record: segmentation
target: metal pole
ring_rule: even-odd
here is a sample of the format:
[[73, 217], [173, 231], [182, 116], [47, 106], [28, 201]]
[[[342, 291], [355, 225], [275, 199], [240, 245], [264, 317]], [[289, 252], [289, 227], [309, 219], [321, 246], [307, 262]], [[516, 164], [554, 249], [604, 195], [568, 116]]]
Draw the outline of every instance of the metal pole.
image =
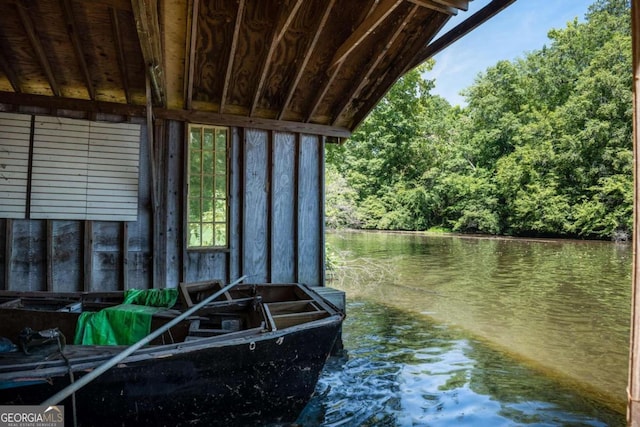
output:
[[56, 405], [61, 401], [80, 389], [115, 365], [177, 324], [189, 316], [217, 298], [230, 290], [244, 280], [247, 276], [246, 275], [241, 277], [217, 292], [192, 307], [168, 323], [157, 329], [144, 338], [129, 347], [75, 382], [66, 387], [42, 403], [47, 406]]

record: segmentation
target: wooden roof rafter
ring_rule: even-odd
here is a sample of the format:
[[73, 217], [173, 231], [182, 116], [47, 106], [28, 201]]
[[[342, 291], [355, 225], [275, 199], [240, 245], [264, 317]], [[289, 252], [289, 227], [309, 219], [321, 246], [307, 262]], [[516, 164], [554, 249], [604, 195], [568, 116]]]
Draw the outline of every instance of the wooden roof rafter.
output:
[[469, 2], [473, 0], [433, 0], [434, 2], [447, 6], [451, 6], [464, 11], [468, 11]]
[[404, 69], [403, 74], [423, 62], [430, 58], [479, 26], [503, 10], [517, 0], [493, 0], [471, 16], [466, 19], [455, 27], [431, 43], [429, 43], [417, 52], [412, 60]]
[[313, 32], [314, 36], [309, 43], [306, 49], [306, 52], [303, 59], [296, 72], [295, 76], [291, 85], [290, 85], [281, 109], [277, 117], [278, 120], [282, 119], [292, 99], [296, 89], [300, 81], [318, 41], [323, 30], [327, 22], [329, 15], [332, 10], [336, 0], [330, 0], [323, 13], [322, 17], [318, 22], [317, 26]]
[[[309, 123], [319, 107], [333, 82], [339, 73], [344, 62], [345, 61], [340, 61], [331, 66], [331, 71], [327, 79], [325, 80], [314, 99], [304, 121]], [[376, 9], [385, 10], [390, 7], [389, 3], [395, 2], [395, 0], [386, 0], [384, 4], [381, 5], [375, 1], [374, 1], [364, 19], [365, 22], [371, 17], [376, 15], [375, 13]]]
[[344, 43], [339, 47], [331, 61], [332, 67], [343, 61], [346, 57], [351, 52], [370, 34], [401, 4], [402, 4], [404, 0], [381, 0], [377, 7], [373, 11], [358, 27]]
[[116, 56], [121, 77], [123, 89], [127, 103], [131, 103], [131, 94], [129, 80], [127, 72], [127, 63], [126, 56], [124, 53], [124, 45], [117, 9], [109, 7], [109, 13], [111, 20], [111, 25], [115, 50], [117, 55]]
[[189, 19], [188, 24], [188, 29], [186, 37], [185, 73], [186, 76], [184, 93], [185, 101], [185, 107], [188, 111], [192, 108], [194, 79], [195, 71], [195, 64], [196, 46], [198, 30], [198, 20], [200, 0], [190, 0], [189, 5], [190, 12], [188, 15]]
[[71, 4], [71, 0], [60, 0], [61, 8], [62, 9], [68, 35], [72, 43], [77, 61], [83, 76], [87, 90], [90, 99], [94, 100], [96, 97], [96, 92], [93, 84], [91, 78], [78, 33], [77, 25], [73, 14], [73, 10]]
[[17, 1], [15, 4], [21, 22], [24, 28], [35, 55], [43, 70], [53, 94], [58, 97], [62, 96], [60, 88], [53, 72], [52, 67], [46, 55], [45, 50], [37, 34], [32, 20], [26, 6], [21, 1]]
[[[363, 105], [353, 119], [350, 128], [356, 128], [366, 118], [369, 113], [391, 88], [394, 82], [398, 80], [403, 73], [399, 75], [391, 73], [387, 69], [387, 72], [379, 76], [374, 85], [370, 87], [366, 102]], [[397, 53], [394, 62], [394, 69], [407, 69], [408, 64], [410, 64], [414, 57], [410, 53], [416, 51], [420, 46], [424, 44], [419, 37], [415, 37], [413, 41], [405, 44], [403, 48]], [[432, 38], [440, 31], [447, 21], [441, 14], [436, 18], [429, 23], [434, 27], [430, 32]]]
[[229, 88], [231, 76], [233, 69], [234, 61], [238, 40], [240, 28], [244, 13], [245, 4], [245, 0], [240, 0], [238, 6], [232, 39], [227, 65], [221, 98], [220, 97], [219, 113], [224, 113], [226, 99]]
[[367, 70], [364, 76], [361, 77], [358, 84], [353, 86], [351, 91], [344, 97], [342, 102], [338, 107], [332, 121], [332, 125], [335, 125], [350, 104], [354, 102], [369, 80], [372, 73], [380, 64], [386, 56], [388, 51], [400, 35], [404, 30], [407, 24], [416, 14], [420, 7], [419, 5], [414, 5], [409, 11], [403, 21], [388, 38], [383, 49], [378, 53], [366, 67]]
[[458, 11], [458, 8], [451, 6], [449, 2], [433, 0], [407, 0], [410, 2], [419, 6], [449, 15], [457, 15]]
[[17, 75], [11, 66], [9, 62], [0, 49], [0, 69], [5, 75], [9, 81], [12, 88], [16, 93], [20, 93], [21, 91], [20, 83], [19, 79]]
[[[262, 64], [258, 83], [250, 109], [249, 115], [253, 116], [263, 92], [265, 82], [271, 61], [276, 47], [286, 32], [304, 0], [296, 0], [293, 6], [286, 14], [281, 11], [279, 21], [274, 30], [267, 54]], [[283, 9], [287, 6], [283, 3], [281, 7]]]
[[141, 49], [144, 60], [147, 67], [147, 73], [150, 79], [153, 94], [157, 103], [161, 105], [165, 103], [166, 99], [165, 95], [166, 91], [165, 74], [163, 68], [164, 60], [163, 62], [161, 35], [158, 17], [158, 7], [157, 0], [131, 0], [135, 22]]

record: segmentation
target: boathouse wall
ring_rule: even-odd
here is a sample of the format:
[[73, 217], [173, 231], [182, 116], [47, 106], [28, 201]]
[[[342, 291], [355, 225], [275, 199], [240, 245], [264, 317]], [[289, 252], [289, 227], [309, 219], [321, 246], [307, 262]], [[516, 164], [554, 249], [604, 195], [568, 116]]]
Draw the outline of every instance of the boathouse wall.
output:
[[[186, 141], [187, 123], [173, 120], [155, 120], [152, 139], [144, 120], [134, 118], [140, 125], [138, 202], [137, 221], [0, 218], [0, 289], [26, 291], [108, 291], [134, 288], [175, 287], [180, 283], [219, 279], [229, 281], [246, 274], [248, 282], [298, 282], [314, 285], [324, 285], [324, 136], [230, 126], [228, 149], [229, 162], [228, 177], [229, 240], [227, 249], [187, 249], [186, 239], [185, 196]], [[124, 118], [58, 111], [58, 115], [113, 122]], [[43, 114], [43, 110], [21, 107], [21, 114]], [[4, 132], [0, 126], [0, 139]]]

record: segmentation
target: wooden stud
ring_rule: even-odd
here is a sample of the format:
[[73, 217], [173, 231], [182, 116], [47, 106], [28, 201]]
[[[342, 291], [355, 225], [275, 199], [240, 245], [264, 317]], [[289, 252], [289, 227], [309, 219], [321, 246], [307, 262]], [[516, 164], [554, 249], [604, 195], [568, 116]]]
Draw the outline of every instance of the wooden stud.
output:
[[34, 25], [29, 15], [30, 13], [22, 2], [17, 2], [16, 7], [22, 24], [26, 32], [32, 48], [46, 76], [53, 94], [57, 97], [61, 97], [61, 91], [54, 74], [50, 63], [46, 55], [45, 51], [35, 30]]
[[122, 267], [121, 280], [122, 286], [122, 290], [129, 290], [128, 258], [129, 248], [129, 222], [122, 222], [122, 237], [121, 254], [122, 258], [121, 261]]
[[639, 161], [640, 151], [640, 5], [638, 0], [632, 0], [631, 6], [633, 86], [633, 148], [634, 160], [633, 164], [634, 176], [634, 200], [633, 233], [632, 243], [633, 247], [631, 322], [628, 387], [627, 425], [631, 427], [640, 427], [640, 421], [640, 251], [640, 165]]
[[46, 221], [46, 284], [46, 289], [49, 293], [54, 291], [53, 274], [54, 252], [55, 252], [53, 234], [53, 221], [48, 219]]
[[73, 46], [78, 64], [81, 70], [90, 99], [95, 101], [96, 95], [95, 90], [83, 52], [78, 33], [77, 25], [73, 13], [73, 11], [70, 0], [60, 0], [61, 7], [63, 14], [68, 34]]
[[226, 98], [230, 83], [231, 75], [233, 68], [235, 55], [241, 23], [243, 18], [245, 4], [245, 0], [240, 0], [239, 2], [234, 29], [232, 41], [229, 54], [222, 93], [220, 101], [219, 113], [224, 113]]
[[12, 290], [12, 269], [13, 247], [13, 219], [6, 219], [5, 224], [5, 278], [4, 276], [5, 283], [4, 290]]
[[307, 47], [304, 58], [298, 68], [294, 79], [285, 97], [285, 100], [279, 113], [276, 119], [281, 120], [286, 111], [305, 70], [308, 63], [327, 21], [329, 15], [335, 3], [335, 0], [330, 0], [314, 32], [314, 36]]
[[93, 259], [94, 248], [93, 233], [93, 221], [87, 220], [84, 223], [84, 243], [83, 247], [84, 267], [84, 273], [83, 292], [90, 292], [92, 285]]

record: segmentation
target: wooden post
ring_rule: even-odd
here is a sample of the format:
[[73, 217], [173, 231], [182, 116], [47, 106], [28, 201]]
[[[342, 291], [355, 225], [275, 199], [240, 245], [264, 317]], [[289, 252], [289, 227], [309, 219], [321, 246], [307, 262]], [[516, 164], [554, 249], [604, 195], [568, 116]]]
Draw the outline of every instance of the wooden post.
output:
[[640, 199], [640, 191], [639, 184], [640, 170], [638, 160], [638, 156], [640, 152], [640, 66], [640, 0], [633, 0], [631, 4], [633, 67], [633, 145], [634, 159], [633, 163], [634, 173], [634, 208], [633, 231], [633, 258], [632, 281], [632, 304], [629, 371], [627, 419], [627, 424], [632, 427], [640, 427], [640, 255], [638, 251], [640, 235], [640, 213], [639, 209]]

